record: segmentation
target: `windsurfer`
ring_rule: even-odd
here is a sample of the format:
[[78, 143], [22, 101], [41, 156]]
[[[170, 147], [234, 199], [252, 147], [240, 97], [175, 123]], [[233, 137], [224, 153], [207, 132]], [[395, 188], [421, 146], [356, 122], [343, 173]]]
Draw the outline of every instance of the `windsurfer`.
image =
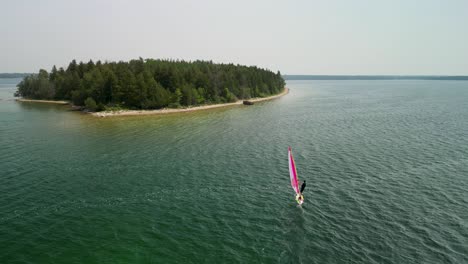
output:
[[296, 200], [300, 206], [304, 202], [304, 198], [302, 194], [302, 192], [305, 188], [305, 181], [301, 184], [301, 188], [299, 188], [299, 183], [297, 175], [296, 167], [294, 161], [291, 151], [291, 149], [289, 146], [288, 151], [289, 169], [290, 175], [291, 185], [296, 194]]
[[304, 181], [301, 185], [300, 191], [301, 192], [297, 193], [296, 197], [296, 201], [300, 204], [302, 204], [304, 200], [303, 194], [302, 194], [306, 186], [306, 182], [304, 179]]
[[300, 191], [301, 195], [302, 194], [306, 186], [306, 181], [305, 179], [301, 186]]

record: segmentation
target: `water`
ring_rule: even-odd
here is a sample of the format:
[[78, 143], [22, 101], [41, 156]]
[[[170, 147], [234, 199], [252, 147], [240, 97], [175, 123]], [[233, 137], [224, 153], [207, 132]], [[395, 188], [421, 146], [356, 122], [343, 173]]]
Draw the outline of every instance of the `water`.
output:
[[[255, 105], [172, 115], [100, 119], [70, 111], [64, 106], [14, 102], [12, 98], [17, 80], [0, 80], [0, 263], [353, 263], [468, 263], [468, 81], [289, 81], [290, 94], [280, 99]], [[293, 148], [300, 178], [307, 180], [304, 207], [297, 207], [289, 182], [286, 151], [289, 145]]]

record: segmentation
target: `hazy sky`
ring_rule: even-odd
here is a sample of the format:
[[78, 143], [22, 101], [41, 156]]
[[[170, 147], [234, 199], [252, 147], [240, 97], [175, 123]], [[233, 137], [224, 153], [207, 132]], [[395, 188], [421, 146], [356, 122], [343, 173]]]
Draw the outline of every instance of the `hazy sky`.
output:
[[419, 74], [468, 75], [468, 1], [444, 0], [398, 0], [380, 1], [376, 0], [308, 1], [203, 0], [183, 1], [126, 1], [82, 0], [78, 1], [54, 0], [0, 0], [0, 72], [37, 72], [39, 68], [50, 69], [53, 65], [66, 66], [72, 59], [83, 60], [127, 60], [140, 57], [147, 58], [167, 58], [191, 60], [199, 59], [253, 65], [280, 71], [284, 74]]

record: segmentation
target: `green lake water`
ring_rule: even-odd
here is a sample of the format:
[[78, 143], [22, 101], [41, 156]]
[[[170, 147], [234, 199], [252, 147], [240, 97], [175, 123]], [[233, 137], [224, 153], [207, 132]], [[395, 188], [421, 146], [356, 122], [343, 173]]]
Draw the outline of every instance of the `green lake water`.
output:
[[[161, 116], [98, 118], [70, 111], [64, 106], [16, 102], [12, 97], [19, 79], [0, 79], [0, 263], [468, 263], [468, 81], [419, 81], [415, 80], [369, 81], [288, 81], [289, 94], [279, 99], [254, 105]], [[289, 181], [287, 162], [287, 147], [292, 146], [300, 180], [307, 180], [304, 205], [298, 208]]]

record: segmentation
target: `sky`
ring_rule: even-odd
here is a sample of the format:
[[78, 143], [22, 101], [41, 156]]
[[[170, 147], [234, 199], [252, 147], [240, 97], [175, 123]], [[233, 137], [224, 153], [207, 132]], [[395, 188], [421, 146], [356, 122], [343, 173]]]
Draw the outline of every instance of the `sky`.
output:
[[468, 1], [462, 0], [371, 0], [277, 1], [235, 0], [231, 1], [215, 0], [172, 1], [146, 0], [123, 1], [119, 0], [14, 0], [0, 0], [0, 72], [37, 72], [41, 68], [49, 70], [55, 65], [65, 68], [72, 59], [79, 61], [115, 61], [141, 58], [153, 58], [195, 60], [211, 60], [215, 62], [254, 65], [287, 74], [414, 75], [468, 75]]

